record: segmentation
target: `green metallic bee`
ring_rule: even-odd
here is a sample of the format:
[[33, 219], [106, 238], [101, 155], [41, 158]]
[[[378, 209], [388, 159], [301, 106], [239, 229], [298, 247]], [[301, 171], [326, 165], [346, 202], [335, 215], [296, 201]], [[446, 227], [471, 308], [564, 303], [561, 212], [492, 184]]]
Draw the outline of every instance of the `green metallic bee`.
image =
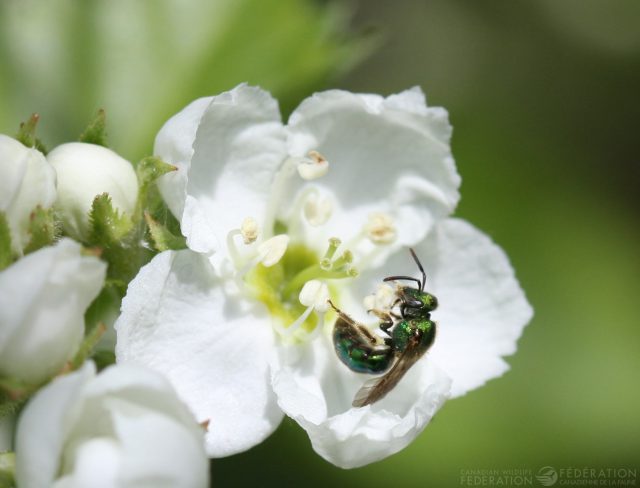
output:
[[[369, 310], [381, 319], [379, 326], [387, 337], [383, 338], [372, 334], [366, 326], [358, 323], [329, 302], [338, 315], [333, 332], [333, 341], [338, 358], [348, 367], [357, 373], [385, 374], [367, 381], [356, 394], [352, 403], [353, 407], [362, 407], [378, 401], [394, 388], [405, 374], [425, 353], [434, 343], [436, 332], [436, 323], [431, 320], [430, 313], [437, 308], [437, 298], [424, 290], [426, 275], [422, 266], [414, 251], [410, 248], [410, 252], [422, 275], [422, 280], [407, 276], [391, 276], [384, 279], [385, 282], [403, 280], [415, 281], [419, 287], [405, 286], [398, 286], [396, 297], [389, 311]], [[392, 310], [398, 309], [399, 314]]]

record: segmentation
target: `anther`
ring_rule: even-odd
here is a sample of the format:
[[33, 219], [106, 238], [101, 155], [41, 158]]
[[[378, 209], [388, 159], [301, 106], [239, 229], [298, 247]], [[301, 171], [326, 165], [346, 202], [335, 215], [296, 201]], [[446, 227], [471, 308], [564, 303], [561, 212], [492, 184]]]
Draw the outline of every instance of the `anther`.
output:
[[308, 307], [311, 306], [318, 312], [324, 313], [328, 308], [328, 300], [330, 297], [328, 288], [326, 284], [318, 280], [309, 280], [303, 286], [299, 294], [299, 300], [301, 304]]
[[382, 283], [377, 286], [376, 292], [364, 298], [364, 305], [367, 310], [378, 310], [387, 311], [391, 308], [396, 296], [396, 292], [394, 288], [384, 283]]
[[322, 177], [328, 172], [329, 164], [327, 160], [318, 151], [313, 150], [308, 153], [307, 157], [302, 158], [297, 166], [297, 170], [300, 177], [306, 180], [313, 180]]
[[258, 225], [256, 221], [251, 217], [246, 217], [243, 221], [240, 228], [240, 232], [242, 236], [244, 244], [247, 245], [252, 243], [257, 240], [258, 234]]
[[381, 212], [376, 212], [369, 215], [368, 221], [365, 225], [364, 229], [368, 238], [375, 244], [389, 244], [395, 240], [396, 236], [396, 229], [392, 218], [388, 214]]
[[303, 207], [303, 211], [305, 218], [309, 224], [315, 227], [321, 226], [328, 221], [332, 214], [333, 208], [331, 200], [327, 198], [319, 198], [317, 192], [314, 192], [309, 195], [305, 201]]
[[279, 262], [286, 251], [289, 241], [289, 236], [282, 234], [273, 237], [262, 243], [258, 247], [259, 262], [261, 262], [263, 266], [268, 267], [272, 266]]

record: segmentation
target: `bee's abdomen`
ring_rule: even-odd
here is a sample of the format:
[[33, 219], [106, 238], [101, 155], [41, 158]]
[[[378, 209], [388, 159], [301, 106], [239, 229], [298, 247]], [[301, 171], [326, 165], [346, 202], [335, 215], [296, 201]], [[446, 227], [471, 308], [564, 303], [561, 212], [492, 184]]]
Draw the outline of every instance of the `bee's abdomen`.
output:
[[360, 373], [379, 374], [388, 370], [391, 365], [394, 356], [391, 348], [384, 345], [373, 345], [359, 340], [357, 336], [352, 335], [345, 331], [336, 328], [334, 329], [333, 338], [334, 345], [337, 355], [342, 362], [353, 371]]

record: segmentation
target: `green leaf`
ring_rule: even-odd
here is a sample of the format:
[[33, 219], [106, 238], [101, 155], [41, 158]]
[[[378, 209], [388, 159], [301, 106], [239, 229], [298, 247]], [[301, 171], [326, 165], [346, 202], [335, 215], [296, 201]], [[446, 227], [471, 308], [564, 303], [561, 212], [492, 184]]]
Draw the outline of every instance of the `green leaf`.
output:
[[16, 138], [19, 141], [25, 146], [31, 148], [36, 148], [44, 154], [46, 154], [47, 150], [40, 140], [35, 135], [36, 129], [39, 119], [39, 115], [35, 113], [26, 121], [21, 123]]
[[8, 221], [4, 212], [0, 212], [0, 270], [4, 269], [10, 265], [13, 261], [12, 251], [11, 246], [11, 235], [9, 226]]
[[106, 192], [95, 197], [89, 216], [90, 227], [89, 238], [89, 244], [107, 247], [114, 246], [121, 242], [133, 228], [133, 224], [131, 218], [124, 214], [120, 214], [117, 209], [114, 209], [110, 197]]
[[153, 244], [155, 249], [160, 252], [167, 250], [177, 250], [186, 248], [186, 240], [184, 236], [178, 236], [169, 231], [166, 227], [153, 218], [148, 212], [145, 212], [145, 218]]
[[57, 228], [53, 208], [46, 209], [39, 206], [31, 213], [30, 218], [28, 232], [30, 236], [30, 240], [24, 250], [25, 254], [33, 252], [43, 247], [53, 244], [57, 236]]
[[79, 136], [79, 142], [88, 143], [108, 147], [106, 131], [106, 115], [104, 109], [100, 109], [92, 122], [87, 127], [83, 133]]

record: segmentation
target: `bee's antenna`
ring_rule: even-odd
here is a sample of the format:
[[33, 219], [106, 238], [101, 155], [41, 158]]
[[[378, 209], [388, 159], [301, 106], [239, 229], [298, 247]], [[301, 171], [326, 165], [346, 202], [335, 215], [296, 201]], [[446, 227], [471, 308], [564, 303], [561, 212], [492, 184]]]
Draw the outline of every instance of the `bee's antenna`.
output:
[[426, 274], [420, 261], [412, 247], [409, 250], [413, 258], [422, 274], [422, 281], [420, 285], [420, 292], [424, 291], [424, 287], [426, 282]]
[[391, 276], [383, 279], [384, 282], [402, 280], [408, 280], [417, 282], [420, 289], [422, 286], [421, 281], [416, 278], [411, 277], [407, 276]]

